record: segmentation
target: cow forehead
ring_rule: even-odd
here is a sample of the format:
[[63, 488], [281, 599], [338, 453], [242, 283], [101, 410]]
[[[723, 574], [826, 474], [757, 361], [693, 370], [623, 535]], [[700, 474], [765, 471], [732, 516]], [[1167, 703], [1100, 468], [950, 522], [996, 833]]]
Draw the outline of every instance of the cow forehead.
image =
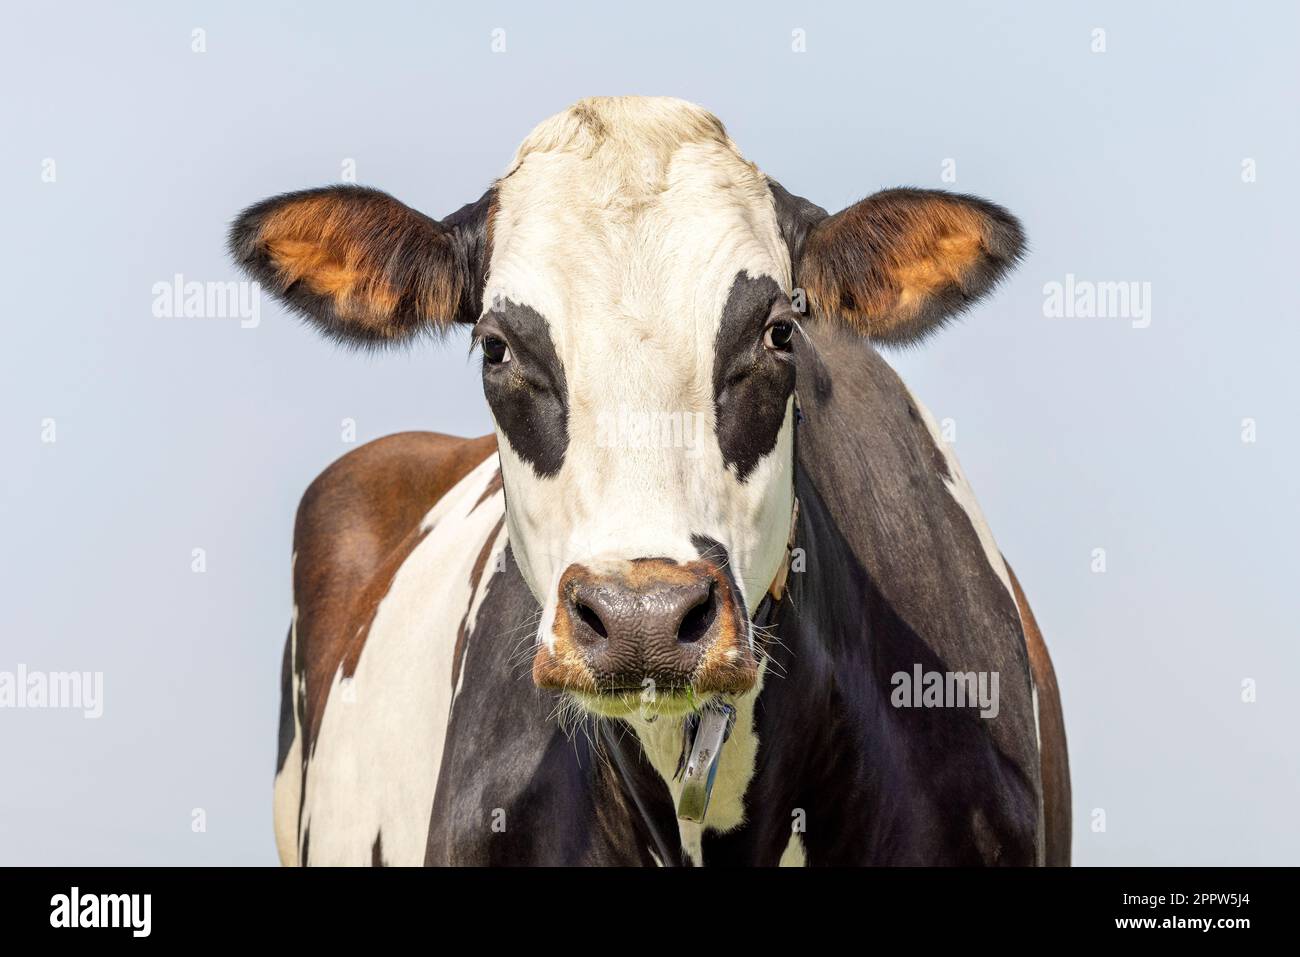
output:
[[504, 300], [526, 304], [546, 319], [560, 354], [570, 354], [580, 341], [633, 345], [657, 339], [711, 344], [732, 283], [739, 273], [771, 277], [782, 289], [789, 289], [790, 266], [766, 178], [740, 155], [717, 121], [696, 106], [654, 100], [628, 105], [622, 101], [575, 108], [541, 125], [523, 144], [510, 171], [498, 182], [485, 308]]

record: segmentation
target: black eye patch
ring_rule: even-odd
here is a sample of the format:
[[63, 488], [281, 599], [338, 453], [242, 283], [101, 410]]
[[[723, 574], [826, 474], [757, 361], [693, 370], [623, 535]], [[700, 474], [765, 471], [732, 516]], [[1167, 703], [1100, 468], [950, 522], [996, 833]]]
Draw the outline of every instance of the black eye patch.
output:
[[486, 331], [505, 340], [513, 359], [505, 364], [484, 363], [484, 392], [498, 426], [514, 452], [531, 465], [539, 477], [551, 477], [558, 473], [563, 464], [569, 441], [568, 426], [567, 384], [563, 365], [555, 349], [546, 319], [531, 307], [502, 298], [480, 322]]
[[743, 269], [736, 277], [726, 303], [715, 343], [713, 380], [717, 435], [725, 464], [734, 469], [743, 483], [762, 458], [771, 452], [775, 446], [795, 379], [794, 363], [788, 354], [776, 354], [764, 347], [764, 330], [774, 304], [783, 300], [783, 293], [776, 281], [768, 276], [751, 276]]

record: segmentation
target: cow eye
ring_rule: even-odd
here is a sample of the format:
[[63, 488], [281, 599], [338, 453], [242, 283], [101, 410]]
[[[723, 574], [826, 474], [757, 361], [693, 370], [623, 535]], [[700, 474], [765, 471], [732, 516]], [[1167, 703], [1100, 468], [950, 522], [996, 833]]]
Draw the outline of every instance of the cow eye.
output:
[[483, 354], [487, 363], [493, 365], [500, 365], [510, 362], [512, 357], [510, 350], [506, 342], [497, 336], [488, 335], [483, 338], [482, 343]]
[[766, 327], [764, 339], [764, 344], [766, 348], [776, 351], [790, 351], [794, 330], [794, 324], [790, 320], [775, 320]]

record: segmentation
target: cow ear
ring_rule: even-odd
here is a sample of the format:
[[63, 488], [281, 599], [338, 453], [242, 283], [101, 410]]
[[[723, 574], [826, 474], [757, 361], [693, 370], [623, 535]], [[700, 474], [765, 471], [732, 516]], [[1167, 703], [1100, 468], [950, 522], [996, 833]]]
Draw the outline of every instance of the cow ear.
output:
[[891, 344], [917, 342], [984, 296], [1022, 256], [1026, 242], [1019, 222], [1003, 208], [975, 197], [931, 190], [895, 189], [878, 193], [830, 216], [806, 223], [795, 265], [796, 284], [804, 289], [813, 315], [842, 322], [875, 340]]
[[332, 339], [372, 345], [407, 341], [422, 333], [439, 331], [458, 321], [472, 322], [478, 317], [475, 305], [480, 291], [491, 193], [443, 222], [427, 217], [380, 191], [351, 185], [341, 185], [275, 196], [251, 207], [238, 216], [229, 233], [229, 249], [236, 263], [283, 302], [309, 319]]

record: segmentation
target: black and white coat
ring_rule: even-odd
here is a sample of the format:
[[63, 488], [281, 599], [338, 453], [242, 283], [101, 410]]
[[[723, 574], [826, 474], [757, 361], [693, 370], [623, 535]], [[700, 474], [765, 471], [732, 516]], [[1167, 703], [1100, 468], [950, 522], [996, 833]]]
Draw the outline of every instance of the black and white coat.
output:
[[[538, 127], [485, 198], [439, 224], [376, 192], [338, 188], [281, 196], [246, 211], [232, 232], [232, 251], [245, 267], [334, 336], [378, 343], [465, 321], [484, 348], [484, 389], [498, 429], [482, 441], [409, 434], [375, 442], [332, 465], [303, 497], [295, 538], [295, 612], [286, 654], [275, 826], [282, 860], [300, 864], [1067, 863], [1070, 789], [1058, 695], [1040, 633], [957, 465], [930, 416], [867, 341], [913, 341], [980, 296], [1021, 253], [1020, 227], [1003, 210], [973, 198], [903, 189], [876, 195], [833, 216], [787, 193], [746, 162], [712, 116], [678, 100], [619, 98], [584, 101]], [[563, 581], [574, 566], [621, 572], [640, 559], [682, 567], [710, 556], [725, 573], [736, 634], [711, 646], [732, 664], [726, 696], [738, 713], [703, 825], [676, 820], [684, 714], [679, 694], [646, 708], [600, 685], [571, 635]], [[896, 707], [895, 675], [921, 672], [997, 674], [996, 717], [970, 707]], [[609, 423], [668, 415], [690, 424], [687, 447], [619, 441]], [[783, 564], [797, 498], [796, 559], [771, 633], [748, 624]]]

